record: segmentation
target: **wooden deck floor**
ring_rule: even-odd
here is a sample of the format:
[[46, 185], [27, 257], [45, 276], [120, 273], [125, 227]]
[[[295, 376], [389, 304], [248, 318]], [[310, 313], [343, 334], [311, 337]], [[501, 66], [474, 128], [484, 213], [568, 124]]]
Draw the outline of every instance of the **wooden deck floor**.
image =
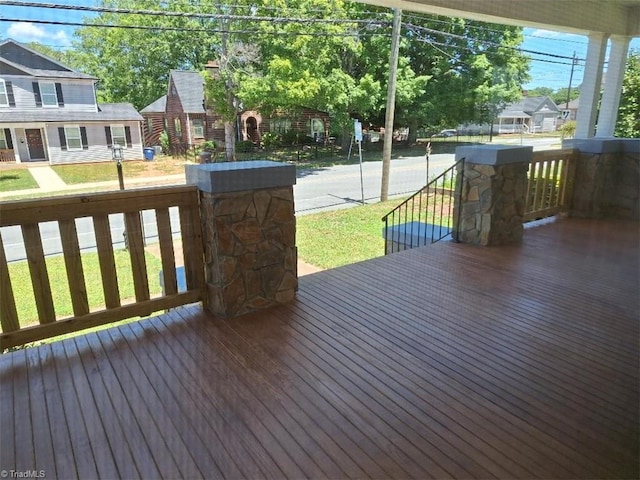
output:
[[526, 230], [522, 247], [483, 248], [443, 243], [304, 277], [294, 304], [227, 322], [214, 319], [196, 307], [181, 308], [164, 315], [109, 330], [0, 356], [0, 470], [42, 470], [48, 478], [422, 478], [638, 478], [638, 342], [639, 336], [638, 223], [566, 220]]

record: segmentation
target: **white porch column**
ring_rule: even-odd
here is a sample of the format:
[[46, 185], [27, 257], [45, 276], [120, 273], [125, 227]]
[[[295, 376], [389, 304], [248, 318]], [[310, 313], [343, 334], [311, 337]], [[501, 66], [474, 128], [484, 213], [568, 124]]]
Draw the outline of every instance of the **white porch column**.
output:
[[617, 119], [619, 105], [628, 52], [630, 37], [612, 36], [611, 38], [612, 44], [610, 52], [604, 88], [597, 124], [596, 137], [609, 137], [613, 136]]
[[594, 130], [601, 85], [603, 67], [608, 35], [601, 33], [590, 33], [589, 40], [586, 63], [583, 81], [580, 94], [579, 106], [577, 114], [575, 138], [590, 138], [594, 136]]

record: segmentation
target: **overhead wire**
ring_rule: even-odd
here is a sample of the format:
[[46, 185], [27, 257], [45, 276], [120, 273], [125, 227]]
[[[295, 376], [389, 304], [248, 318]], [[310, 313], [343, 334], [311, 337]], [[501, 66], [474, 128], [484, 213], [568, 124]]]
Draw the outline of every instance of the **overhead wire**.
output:
[[[163, 16], [218, 20], [229, 20], [276, 23], [356, 24], [365, 27], [353, 32], [338, 33], [334, 32], [269, 32], [253, 30], [236, 30], [213, 28], [180, 27], [92, 23], [87, 21], [77, 22], [50, 20], [27, 20], [32, 23], [63, 26], [134, 29], [141, 30], [166, 31], [184, 31], [218, 33], [293, 35], [324, 36], [328, 35], [350, 37], [356, 35], [390, 35], [390, 32], [372, 32], [370, 27], [390, 27], [390, 20], [364, 19], [349, 19], [298, 17], [268, 16], [221, 14], [166, 11], [74, 5], [16, 0], [0, 0], [0, 5], [65, 10], [73, 10], [100, 13], [108, 13], [151, 16]], [[572, 57], [505, 45], [482, 39], [470, 38], [475, 41], [496, 48], [507, 48], [521, 53], [574, 61]], [[470, 37], [403, 22], [403, 27], [414, 32], [418, 31], [468, 41]], [[569, 65], [563, 62], [530, 57], [531, 61]], [[17, 18], [0, 18], [0, 22], [20, 22], [26, 20]], [[411, 19], [425, 18], [415, 15], [408, 15]], [[422, 40], [433, 44], [433, 40], [422, 37]], [[429, 19], [441, 23], [448, 23], [442, 20]], [[474, 25], [468, 27], [479, 29], [484, 28]], [[500, 33], [487, 27], [485, 30]], [[438, 44], [449, 48], [449, 44]]]

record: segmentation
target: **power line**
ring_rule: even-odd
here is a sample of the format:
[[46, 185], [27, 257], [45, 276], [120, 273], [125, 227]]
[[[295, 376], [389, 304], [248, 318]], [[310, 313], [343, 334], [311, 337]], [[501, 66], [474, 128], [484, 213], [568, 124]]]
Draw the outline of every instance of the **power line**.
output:
[[[217, 14], [188, 12], [163, 11], [155, 10], [139, 10], [119, 8], [86, 6], [44, 3], [36, 2], [27, 2], [19, 0], [0, 0], [0, 5], [36, 8], [44, 8], [60, 10], [67, 10], [84, 11], [100, 13], [108, 13], [171, 17], [181, 17], [201, 19], [220, 20], [229, 20], [278, 23], [325, 23], [370, 24], [373, 20], [345, 19], [329, 19], [309, 17], [280, 17], [248, 15]], [[390, 26], [391, 22], [387, 21], [379, 23]]]
[[172, 31], [202, 33], [219, 33], [242, 34], [296, 36], [333, 36], [352, 37], [358, 35], [372, 36], [373, 35], [382, 35], [389, 36], [390, 33], [365, 31], [356, 31], [340, 33], [330, 32], [289, 32], [283, 31], [275, 32], [271, 32], [260, 30], [235, 30], [215, 28], [207, 28], [154, 26], [136, 25], [109, 24], [89, 23], [47, 20], [25, 20], [17, 18], [0, 18], [0, 22], [27, 22], [48, 25], [85, 27], [108, 28], [116, 28], [136, 30], [159, 31]]

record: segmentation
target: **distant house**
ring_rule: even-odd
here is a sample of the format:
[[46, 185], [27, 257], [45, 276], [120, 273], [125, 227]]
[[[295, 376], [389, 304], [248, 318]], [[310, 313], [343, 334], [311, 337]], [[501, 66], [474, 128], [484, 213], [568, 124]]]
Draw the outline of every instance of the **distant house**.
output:
[[[205, 101], [204, 82], [201, 72], [191, 71], [172, 70], [169, 77], [167, 94], [144, 108], [140, 112], [145, 121], [145, 146], [159, 145], [159, 137], [163, 130], [167, 132], [171, 148], [175, 151], [183, 151], [199, 145], [208, 139], [223, 144], [225, 136], [223, 118]], [[324, 138], [328, 136], [329, 124], [329, 114], [309, 108], [301, 108], [294, 114], [265, 117], [255, 110], [244, 110], [237, 117], [237, 141], [250, 141], [259, 145], [265, 132], [285, 133], [290, 130], [301, 132], [313, 138]], [[210, 68], [215, 65], [211, 62], [206, 66]]]
[[504, 109], [497, 117], [497, 121], [494, 125], [494, 132], [499, 134], [508, 133], [536, 133], [554, 131], [557, 129], [557, 121], [561, 111], [549, 96], [536, 96], [534, 97], [525, 97], [518, 102], [507, 105]]
[[0, 162], [23, 162], [40, 161], [57, 164], [105, 161], [112, 161], [111, 145], [116, 142], [122, 146], [125, 159], [143, 159], [140, 125], [142, 118], [131, 104], [97, 104], [95, 89], [96, 78], [71, 69], [48, 57], [11, 40], [0, 42]]
[[575, 121], [577, 117], [577, 113], [579, 106], [579, 98], [575, 98], [577, 99], [572, 100], [567, 104], [566, 102], [562, 102], [559, 106], [561, 110], [560, 118], [558, 122], [558, 126], [559, 126], [568, 121]]

